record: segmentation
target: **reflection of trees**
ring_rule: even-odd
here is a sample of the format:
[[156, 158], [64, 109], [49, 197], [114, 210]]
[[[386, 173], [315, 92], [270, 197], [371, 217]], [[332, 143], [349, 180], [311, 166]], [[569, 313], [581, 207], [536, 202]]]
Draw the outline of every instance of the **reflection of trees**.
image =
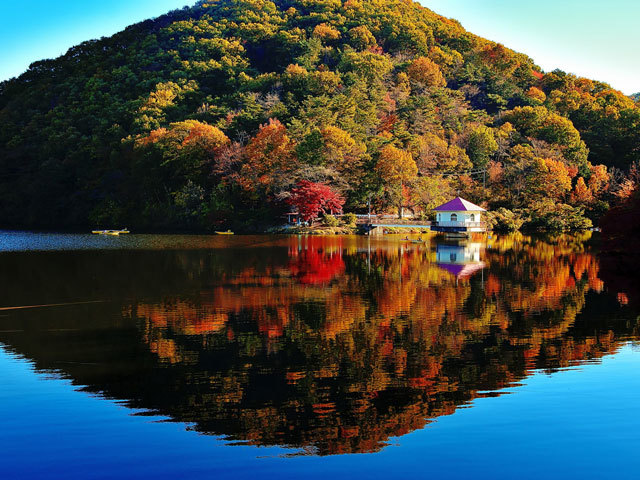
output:
[[[129, 276], [113, 257], [86, 256], [75, 265], [75, 276], [63, 279], [69, 289], [91, 299], [90, 278], [96, 270], [116, 272], [97, 290], [117, 298], [123, 309], [86, 306], [60, 316], [23, 312], [14, 319], [29, 335], [0, 333], [0, 340], [35, 359], [40, 368], [62, 368], [76, 383], [139, 408], [157, 411], [179, 421], [192, 423], [197, 430], [252, 444], [277, 444], [311, 448], [321, 454], [378, 450], [388, 438], [420, 428], [433, 418], [452, 413], [460, 405], [521, 380], [535, 368], [556, 369], [614, 352], [625, 338], [637, 336], [637, 322], [629, 322], [614, 297], [604, 294], [597, 259], [584, 248], [583, 239], [562, 236], [541, 240], [517, 235], [490, 239], [483, 256], [486, 270], [466, 279], [457, 278], [437, 266], [434, 249], [387, 242], [372, 246], [369, 239], [321, 237], [287, 238], [271, 249], [245, 249], [230, 255], [225, 252], [162, 252], [125, 255]], [[35, 279], [44, 286], [53, 279], [60, 262], [40, 258], [42, 272], [51, 271], [51, 278]], [[54, 327], [60, 331], [53, 336], [47, 332]]]
[[[304, 250], [290, 248], [288, 264], [259, 271], [250, 268], [200, 296], [198, 305], [178, 300], [161, 305], [136, 305], [130, 312], [142, 320], [149, 347], [163, 363], [184, 363], [188, 369], [199, 369], [206, 357], [225, 358], [225, 369], [209, 370], [208, 398], [197, 404], [181, 404], [173, 414], [180, 420], [196, 422], [201, 431], [226, 434], [232, 439], [259, 444], [283, 444], [315, 447], [320, 454], [377, 450], [386, 439], [421, 427], [431, 418], [452, 413], [458, 405], [470, 401], [482, 391], [493, 391], [518, 381], [534, 368], [558, 368], [613, 352], [620, 341], [613, 329], [575, 335], [576, 317], [583, 311], [588, 292], [602, 292], [597, 260], [571, 237], [558, 237], [546, 242], [520, 236], [496, 239], [485, 254], [488, 265], [485, 279], [476, 277], [460, 282], [434, 265], [432, 252], [400, 248], [347, 254], [335, 248], [322, 249], [322, 238]], [[262, 384], [271, 386], [268, 395]]]

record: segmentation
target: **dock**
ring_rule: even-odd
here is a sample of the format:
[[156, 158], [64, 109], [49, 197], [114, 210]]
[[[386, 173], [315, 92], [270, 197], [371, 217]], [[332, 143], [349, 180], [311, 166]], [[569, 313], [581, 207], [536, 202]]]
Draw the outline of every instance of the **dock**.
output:
[[357, 224], [360, 231], [366, 235], [383, 235], [386, 229], [395, 228], [393, 229], [404, 228], [423, 230], [431, 230], [432, 226], [431, 222], [426, 221], [408, 220], [404, 220], [396, 218], [381, 217], [375, 216], [366, 216], [358, 216]]

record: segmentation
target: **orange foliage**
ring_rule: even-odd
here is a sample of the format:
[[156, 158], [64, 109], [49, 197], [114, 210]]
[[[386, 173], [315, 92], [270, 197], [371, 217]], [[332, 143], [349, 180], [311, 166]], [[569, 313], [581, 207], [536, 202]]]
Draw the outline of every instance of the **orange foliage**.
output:
[[415, 82], [427, 86], [433, 86], [438, 87], [445, 86], [446, 82], [438, 65], [427, 57], [418, 57], [408, 66], [407, 73], [410, 79]]
[[598, 165], [591, 168], [591, 177], [589, 178], [588, 185], [589, 190], [591, 191], [594, 197], [598, 198], [604, 193], [608, 190], [609, 186], [610, 176], [605, 165]]
[[571, 202], [574, 204], [583, 205], [587, 205], [592, 203], [594, 199], [591, 191], [585, 182], [583, 177], [579, 177], [575, 187], [571, 194]]
[[571, 177], [567, 166], [562, 162], [558, 160], [548, 158], [544, 160], [544, 166], [546, 171], [542, 179], [540, 187], [544, 190], [549, 198], [560, 200], [571, 190]]
[[288, 136], [284, 125], [278, 119], [270, 119], [268, 123], [261, 126], [257, 134], [248, 144], [245, 149], [246, 160], [241, 172], [241, 185], [249, 191], [259, 186], [269, 190], [274, 180], [293, 170], [297, 162], [294, 154], [295, 144]]

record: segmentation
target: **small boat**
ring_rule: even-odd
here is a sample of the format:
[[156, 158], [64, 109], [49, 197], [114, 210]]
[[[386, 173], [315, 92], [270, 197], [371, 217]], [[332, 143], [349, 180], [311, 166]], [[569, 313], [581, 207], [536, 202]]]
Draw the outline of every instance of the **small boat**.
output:
[[215, 233], [218, 235], [234, 235], [234, 232], [230, 231], [232, 230], [229, 230], [225, 231], [216, 231]]
[[131, 232], [129, 230], [125, 228], [126, 229], [118, 230], [93, 230], [91, 234], [109, 235], [113, 236], [117, 236], [121, 234], [127, 234]]

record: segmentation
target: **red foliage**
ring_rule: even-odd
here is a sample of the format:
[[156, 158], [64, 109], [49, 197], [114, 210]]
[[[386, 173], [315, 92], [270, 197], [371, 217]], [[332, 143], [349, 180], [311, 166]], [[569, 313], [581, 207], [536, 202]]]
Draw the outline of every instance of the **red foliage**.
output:
[[296, 278], [300, 284], [318, 285], [330, 283], [334, 278], [344, 272], [345, 266], [341, 252], [326, 253], [321, 250], [311, 248], [305, 251], [289, 264], [289, 269]]
[[378, 133], [385, 132], [391, 132], [398, 120], [397, 115], [393, 114], [386, 114], [381, 117], [379, 125], [377, 129]]
[[537, 79], [542, 80], [542, 79], [544, 76], [544, 74], [538, 71], [534, 70], [532, 70], [532, 73]]
[[309, 221], [318, 217], [320, 213], [326, 214], [341, 213], [345, 199], [340, 195], [332, 190], [330, 186], [322, 183], [315, 183], [305, 180], [301, 180], [292, 190], [288, 203], [297, 209], [304, 221]]

